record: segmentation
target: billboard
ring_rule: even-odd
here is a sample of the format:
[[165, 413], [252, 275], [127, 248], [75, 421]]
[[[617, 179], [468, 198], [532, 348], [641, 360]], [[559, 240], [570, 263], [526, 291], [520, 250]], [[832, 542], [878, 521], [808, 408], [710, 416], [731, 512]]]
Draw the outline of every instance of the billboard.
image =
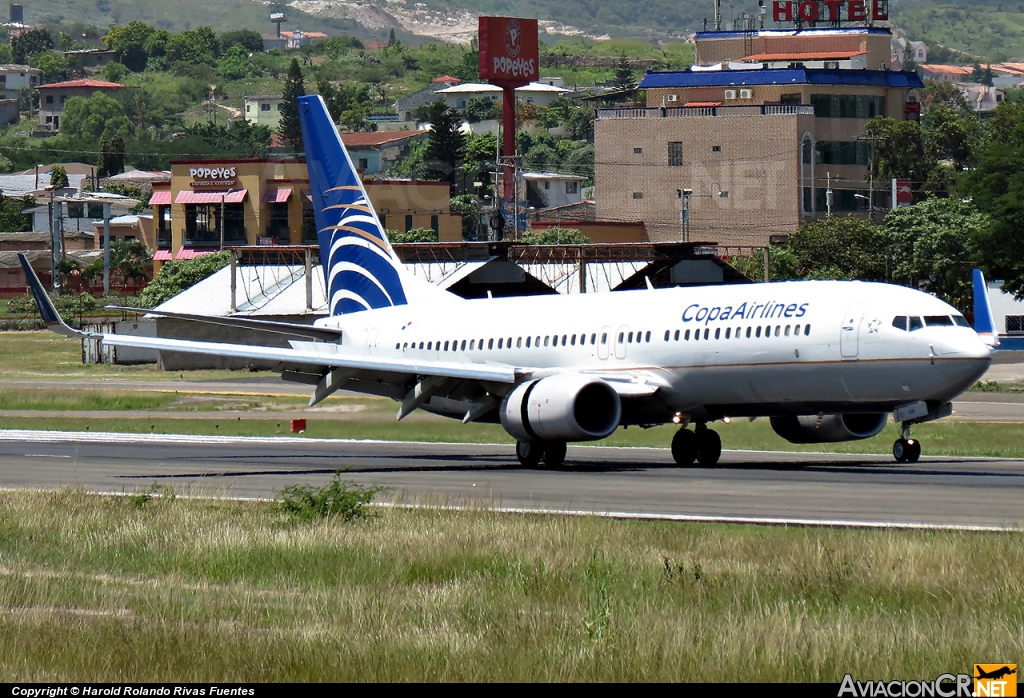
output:
[[842, 21], [855, 22], [888, 20], [888, 0], [774, 0], [772, 8], [772, 16], [775, 23], [790, 22], [829, 22], [837, 24]]
[[538, 32], [537, 19], [480, 16], [479, 21], [479, 70], [481, 79], [498, 86], [518, 86], [525, 85], [539, 79]]

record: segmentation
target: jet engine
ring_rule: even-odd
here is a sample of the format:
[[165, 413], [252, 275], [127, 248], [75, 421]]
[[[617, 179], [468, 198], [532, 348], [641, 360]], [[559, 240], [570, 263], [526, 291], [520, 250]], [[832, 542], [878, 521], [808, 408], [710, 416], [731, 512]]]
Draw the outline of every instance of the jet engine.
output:
[[502, 402], [499, 413], [502, 426], [511, 435], [519, 441], [578, 441], [602, 439], [611, 434], [619, 424], [621, 416], [621, 404], [617, 393], [608, 383], [600, 379], [577, 374], [560, 374], [520, 384], [513, 389]]
[[801, 444], [848, 441], [870, 438], [881, 432], [888, 420], [888, 413], [851, 413], [849, 414], [838, 414], [771, 417], [770, 421], [773, 429], [778, 435], [793, 443]]

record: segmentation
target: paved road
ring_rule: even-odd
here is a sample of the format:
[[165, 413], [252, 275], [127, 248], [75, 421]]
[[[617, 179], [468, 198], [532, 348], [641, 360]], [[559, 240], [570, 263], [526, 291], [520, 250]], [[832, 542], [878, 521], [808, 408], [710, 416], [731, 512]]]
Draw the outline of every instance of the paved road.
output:
[[553, 471], [520, 469], [509, 446], [207, 437], [84, 434], [0, 431], [0, 486], [45, 487], [75, 484], [99, 491], [134, 491], [148, 488], [154, 482], [172, 485], [178, 492], [267, 498], [288, 484], [327, 482], [339, 466], [352, 468], [346, 477], [363, 483], [388, 485], [402, 500], [455, 505], [476, 505], [733, 520], [1014, 527], [1024, 523], [1024, 460], [927, 457], [916, 465], [897, 465], [888, 457], [726, 451], [719, 469], [673, 469], [668, 450], [570, 446], [567, 467]]

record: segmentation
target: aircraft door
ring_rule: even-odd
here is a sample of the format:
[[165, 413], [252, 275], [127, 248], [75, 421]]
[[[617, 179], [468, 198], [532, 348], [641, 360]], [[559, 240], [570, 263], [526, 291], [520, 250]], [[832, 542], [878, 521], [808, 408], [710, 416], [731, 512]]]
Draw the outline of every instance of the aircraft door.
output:
[[856, 359], [859, 351], [859, 333], [863, 310], [863, 306], [854, 306], [849, 309], [844, 317], [841, 332], [840, 343], [842, 359]]
[[609, 346], [615, 339], [610, 326], [601, 328], [598, 338], [597, 353], [600, 360], [607, 360], [609, 356]]
[[627, 347], [628, 326], [620, 326], [612, 338], [614, 342], [614, 354], [616, 359], [626, 359]]
[[377, 347], [378, 343], [379, 328], [374, 327], [370, 329], [367, 334], [366, 346], [373, 354], [372, 350]]

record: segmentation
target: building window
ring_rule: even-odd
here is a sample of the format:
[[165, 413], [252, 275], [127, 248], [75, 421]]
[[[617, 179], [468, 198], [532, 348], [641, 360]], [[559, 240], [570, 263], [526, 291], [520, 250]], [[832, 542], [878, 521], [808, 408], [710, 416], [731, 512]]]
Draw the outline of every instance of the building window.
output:
[[261, 106], [261, 111], [266, 112], [272, 111], [271, 110], [271, 105], [268, 103], [267, 103], [259, 105]]
[[546, 181], [544, 183], [544, 188], [545, 190], [549, 190], [550, 188], [550, 182]]
[[579, 194], [579, 182], [574, 181], [572, 182], [565, 182], [565, 188], [566, 194]]
[[668, 142], [668, 165], [671, 166], [678, 167], [683, 165], [683, 142]]
[[1005, 327], [1007, 335], [1024, 335], [1024, 315], [1005, 315]]
[[641, 192], [633, 192], [633, 199], [637, 200], [643, 198], [643, 193]]
[[717, 153], [721, 152], [722, 149], [720, 145], [713, 145], [711, 149], [713, 153], [714, 152]]
[[68, 218], [84, 218], [84, 205], [81, 203], [76, 203], [68, 202], [67, 207], [67, 214]]
[[458, 99], [457, 102], [457, 108], [461, 109], [465, 109], [467, 105], [467, 101], [464, 99]]
[[54, 103], [54, 99], [53, 95], [46, 95], [45, 103], [48, 104], [52, 104]]
[[880, 96], [862, 95], [811, 94], [811, 103], [814, 108], [815, 116], [821, 118], [849, 118], [866, 119], [885, 115], [885, 98]]
[[288, 209], [289, 207], [287, 202], [275, 202], [269, 204], [270, 213], [268, 226], [265, 233], [269, 237], [287, 240], [289, 239], [289, 220]]
[[368, 158], [358, 158], [358, 169], [363, 170], [368, 170]]
[[439, 234], [439, 215], [431, 215], [431, 229], [436, 233], [434, 234]]
[[281, 104], [279, 103], [277, 104], [276, 105], [276, 111], [278, 111], [278, 113], [281, 109]]
[[251, 104], [246, 104], [246, 112], [251, 112]]
[[[833, 195], [832, 212], [854, 212], [867, 210], [867, 191], [833, 188]], [[827, 211], [827, 189], [823, 188], [815, 189], [816, 211]], [[878, 202], [878, 195], [876, 191], [876, 205]], [[856, 195], [864, 196], [863, 200]]]
[[62, 106], [66, 101], [67, 97], [67, 95], [61, 95], [60, 98], [60, 102]]
[[813, 164], [814, 150], [812, 141], [808, 138], [806, 138], [802, 143], [802, 160], [804, 164]]
[[813, 210], [813, 189], [810, 187], [803, 187], [803, 211], [810, 214]]
[[413, 228], [413, 215], [406, 215], [404, 218], [404, 231], [407, 232]]
[[88, 206], [87, 217], [93, 219], [101, 219], [104, 217], [103, 204], [99, 203], [89, 203]]
[[[202, 204], [185, 204], [185, 244], [206, 244], [210, 245], [219, 243], [220, 237], [220, 204], [208, 205]], [[242, 204], [224, 204], [224, 232], [225, 242], [233, 244], [246, 242], [246, 234], [244, 224], [244, 210]]]
[[820, 141], [815, 144], [816, 164], [859, 165], [865, 166], [871, 163], [871, 143], [851, 141]]
[[644, 153], [642, 147], [634, 147], [633, 149], [633, 153], [637, 155]]
[[53, 117], [51, 116], [47, 116], [46, 119], [46, 123], [48, 124], [52, 123], [53, 119]]
[[305, 195], [302, 198], [303, 205], [302, 218], [302, 243], [318, 243], [318, 238], [314, 211], [311, 203]]

